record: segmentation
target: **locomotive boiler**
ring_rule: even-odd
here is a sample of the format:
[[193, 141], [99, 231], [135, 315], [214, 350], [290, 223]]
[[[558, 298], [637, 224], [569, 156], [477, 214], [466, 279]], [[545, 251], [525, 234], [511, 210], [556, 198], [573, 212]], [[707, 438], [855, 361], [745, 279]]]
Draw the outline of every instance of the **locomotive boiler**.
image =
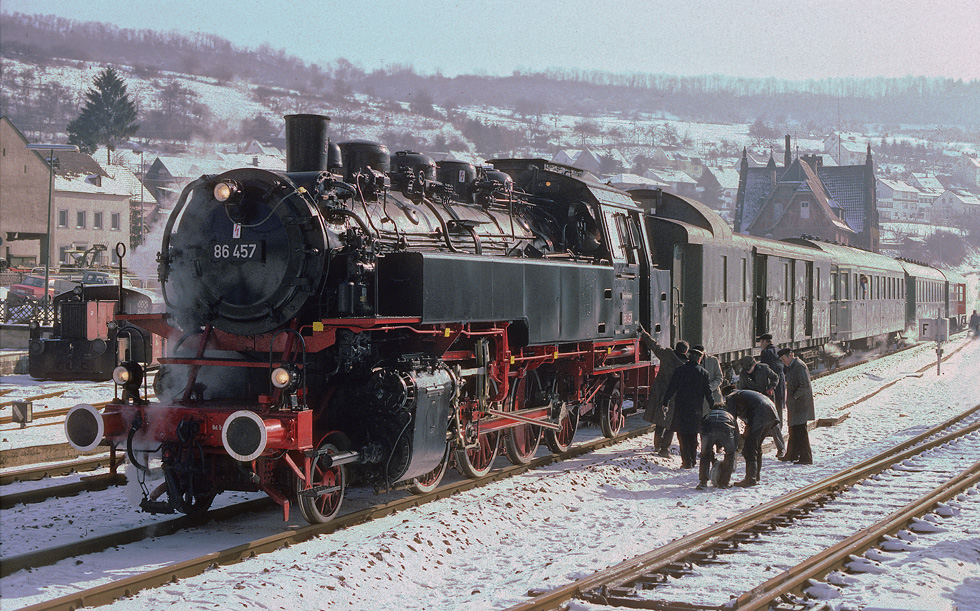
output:
[[151, 456], [161, 459], [165, 482], [144, 498], [144, 510], [195, 513], [205, 510], [217, 493], [227, 490], [262, 490], [288, 510], [293, 503], [310, 523], [336, 516], [347, 484], [360, 483], [382, 490], [401, 485], [419, 493], [437, 486], [450, 462], [469, 478], [487, 473], [501, 448], [513, 463], [527, 463], [543, 440], [556, 453], [568, 448], [581, 417], [593, 418], [610, 437], [622, 427], [626, 373], [650, 370], [635, 337], [640, 323], [666, 338], [668, 272], [653, 269], [640, 209], [627, 194], [596, 182], [577, 169], [536, 160], [498, 160], [490, 170], [459, 162], [436, 163], [411, 150], [392, 154], [382, 145], [362, 140], [335, 145], [326, 138], [328, 118], [315, 115], [286, 116], [287, 171], [244, 168], [194, 180], [183, 192], [166, 226], [158, 261], [167, 314], [141, 317], [136, 324], [170, 340], [154, 385], [159, 400], [150, 404], [138, 386], [143, 374], [137, 362], [123, 362], [113, 374], [123, 393], [100, 413], [91, 406], [76, 406], [65, 422], [69, 441], [81, 450], [103, 443], [122, 449], [144, 474]]

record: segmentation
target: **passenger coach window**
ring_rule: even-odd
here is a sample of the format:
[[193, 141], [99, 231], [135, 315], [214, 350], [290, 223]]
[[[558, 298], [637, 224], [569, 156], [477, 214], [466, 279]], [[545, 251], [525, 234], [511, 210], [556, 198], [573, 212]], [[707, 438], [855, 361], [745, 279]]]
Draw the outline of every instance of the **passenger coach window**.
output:
[[838, 300], [837, 274], [831, 271], [831, 277], [830, 281], [831, 285], [831, 299], [835, 301]]

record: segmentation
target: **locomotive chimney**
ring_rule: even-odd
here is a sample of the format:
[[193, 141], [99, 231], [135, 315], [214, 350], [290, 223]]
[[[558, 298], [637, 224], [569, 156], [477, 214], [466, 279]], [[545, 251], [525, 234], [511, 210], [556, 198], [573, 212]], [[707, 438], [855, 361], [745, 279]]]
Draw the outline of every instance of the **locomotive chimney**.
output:
[[286, 166], [287, 172], [313, 172], [326, 171], [328, 167], [329, 148], [327, 135], [330, 118], [322, 115], [305, 114], [285, 115], [286, 155]]

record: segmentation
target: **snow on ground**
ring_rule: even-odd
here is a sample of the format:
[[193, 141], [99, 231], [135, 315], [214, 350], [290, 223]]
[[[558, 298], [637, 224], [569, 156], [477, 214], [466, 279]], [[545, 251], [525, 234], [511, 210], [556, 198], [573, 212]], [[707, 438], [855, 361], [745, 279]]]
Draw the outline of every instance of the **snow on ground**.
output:
[[[851, 416], [837, 426], [812, 431], [815, 465], [801, 466], [774, 461], [770, 451], [763, 463], [763, 484], [754, 488], [696, 491], [697, 474], [680, 468], [678, 457], [660, 458], [653, 454], [649, 435], [625, 443], [235, 565], [213, 569], [204, 574], [111, 604], [112, 610], [261, 608], [266, 609], [497, 609], [521, 602], [529, 588], [551, 588], [638, 554], [830, 474], [912, 436], [980, 402], [980, 341], [970, 342], [960, 337], [947, 346], [947, 353], [965, 344], [937, 373], [935, 367], [920, 375], [914, 371], [935, 361], [934, 346], [928, 344], [814, 381], [818, 418], [841, 416], [842, 406], [897, 378], [898, 383], [847, 411]], [[919, 537], [932, 543], [924, 551], [899, 555], [888, 567], [900, 568], [906, 576], [874, 575], [831, 605], [841, 610], [876, 601], [934, 599], [963, 608], [977, 608], [980, 597], [980, 555], [976, 535], [977, 513], [964, 501], [962, 515], [941, 522], [948, 532]], [[22, 571], [0, 581], [4, 609], [31, 604], [186, 556], [193, 545], [234, 544], [241, 537], [282, 527], [278, 512], [268, 512], [236, 524], [235, 533], [216, 534], [205, 544], [199, 535], [152, 540], [121, 553], [59, 563], [56, 570]], [[114, 500], [109, 507], [94, 507], [84, 494], [55, 510], [64, 517], [51, 532], [84, 537], [106, 514], [119, 526], [141, 520], [142, 515]], [[25, 551], [30, 537], [14, 536], [17, 522], [32, 513], [50, 512], [46, 504], [6, 510], [0, 528], [4, 556]], [[354, 509], [379, 498], [365, 491], [352, 491], [344, 505]], [[594, 429], [585, 429], [579, 438], [597, 435]]]

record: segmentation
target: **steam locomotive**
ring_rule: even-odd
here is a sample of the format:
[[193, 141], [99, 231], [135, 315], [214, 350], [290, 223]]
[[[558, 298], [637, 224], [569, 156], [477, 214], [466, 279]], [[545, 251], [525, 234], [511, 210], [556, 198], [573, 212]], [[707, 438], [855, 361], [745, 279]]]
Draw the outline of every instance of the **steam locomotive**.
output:
[[310, 115], [287, 116], [287, 172], [247, 168], [200, 178], [185, 188], [165, 228], [158, 268], [168, 313], [126, 317], [132, 323], [169, 338], [170, 356], [163, 359], [154, 385], [159, 401], [149, 405], [139, 390], [144, 375], [136, 362], [123, 362], [113, 374], [123, 394], [100, 413], [89, 405], [76, 406], [66, 421], [67, 437], [78, 448], [92, 449], [104, 440], [126, 450], [132, 463], [145, 470], [150, 454], [161, 455], [166, 482], [142, 503], [146, 510], [193, 513], [205, 510], [221, 490], [263, 490], [287, 511], [295, 503], [306, 520], [319, 523], [336, 516], [347, 484], [357, 482], [381, 489], [403, 486], [420, 493], [436, 487], [452, 460], [466, 477], [486, 474], [501, 448], [514, 463], [530, 462], [542, 439], [556, 453], [568, 449], [582, 416], [598, 420], [607, 436], [617, 434], [623, 423], [624, 372], [650, 368], [638, 349], [636, 325], [664, 327], [667, 309], [651, 298], [657, 283], [665, 286], [669, 272], [650, 270], [650, 250], [638, 205], [624, 192], [585, 179], [580, 171], [535, 160], [498, 161], [489, 172], [461, 162], [436, 163], [412, 151], [390, 155], [385, 146], [360, 140], [334, 145], [326, 139], [328, 118]]
[[85, 452], [104, 442], [125, 450], [134, 466], [146, 472], [149, 456], [160, 456], [165, 482], [143, 499], [145, 511], [204, 512], [221, 490], [261, 490], [280, 503], [287, 518], [293, 504], [309, 523], [326, 522], [338, 514], [348, 484], [426, 492], [438, 485], [451, 462], [468, 478], [487, 474], [501, 449], [515, 465], [530, 462], [543, 439], [553, 453], [567, 450], [583, 417], [597, 422], [605, 436], [615, 436], [624, 424], [624, 397], [643, 401], [656, 370], [651, 355], [636, 339], [641, 325], [663, 344], [679, 338], [703, 344], [727, 364], [752, 351], [755, 335], [771, 331], [779, 344], [815, 351], [831, 343], [851, 344], [904, 329], [906, 294], [857, 317], [857, 301], [829, 291], [855, 274], [900, 279], [903, 268], [892, 259], [807, 239], [785, 242], [734, 236], [715, 214], [697, 202], [658, 191], [628, 194], [596, 181], [581, 170], [536, 159], [496, 159], [490, 171], [456, 161], [438, 163], [414, 151], [390, 154], [384, 146], [360, 140], [335, 145], [326, 138], [328, 118], [315, 115], [286, 116], [287, 170], [238, 169], [194, 181], [185, 188], [166, 226], [158, 266], [168, 312], [123, 316], [128, 322], [169, 339], [154, 385], [158, 401], [150, 404], [141, 388], [145, 374], [137, 361], [124, 361], [112, 372], [120, 395], [101, 412], [89, 405], [75, 406], [65, 422], [70, 444]]

